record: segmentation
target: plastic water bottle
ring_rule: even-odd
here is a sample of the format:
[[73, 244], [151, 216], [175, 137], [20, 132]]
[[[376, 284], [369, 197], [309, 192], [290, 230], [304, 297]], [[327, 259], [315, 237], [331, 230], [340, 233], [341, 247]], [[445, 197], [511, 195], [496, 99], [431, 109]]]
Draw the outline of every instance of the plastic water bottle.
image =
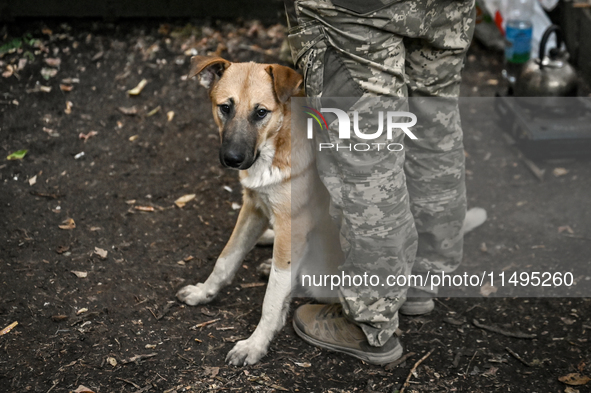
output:
[[524, 65], [530, 58], [532, 35], [532, 19], [534, 11], [534, 0], [506, 0], [505, 7], [506, 26], [505, 29], [505, 57], [503, 75], [512, 89]]

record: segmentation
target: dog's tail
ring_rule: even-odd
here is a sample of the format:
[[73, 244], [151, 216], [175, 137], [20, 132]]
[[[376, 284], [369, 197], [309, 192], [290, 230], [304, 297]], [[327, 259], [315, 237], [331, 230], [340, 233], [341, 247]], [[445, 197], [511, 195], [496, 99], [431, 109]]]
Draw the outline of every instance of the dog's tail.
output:
[[486, 221], [487, 217], [487, 213], [485, 209], [477, 207], [470, 209], [466, 212], [466, 215], [462, 229], [463, 233], [465, 234], [470, 231], [481, 225]]

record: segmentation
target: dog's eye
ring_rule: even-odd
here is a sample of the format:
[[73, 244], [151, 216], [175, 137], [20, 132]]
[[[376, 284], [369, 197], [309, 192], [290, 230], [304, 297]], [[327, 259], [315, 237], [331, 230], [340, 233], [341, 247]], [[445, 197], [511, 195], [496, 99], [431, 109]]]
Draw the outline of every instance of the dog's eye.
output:
[[219, 107], [222, 113], [227, 114], [231, 113], [230, 112], [230, 106], [226, 104], [221, 104], [223, 105], [219, 105]]
[[269, 111], [265, 109], [260, 109], [256, 111], [256, 115], [258, 119], [262, 119], [266, 116]]

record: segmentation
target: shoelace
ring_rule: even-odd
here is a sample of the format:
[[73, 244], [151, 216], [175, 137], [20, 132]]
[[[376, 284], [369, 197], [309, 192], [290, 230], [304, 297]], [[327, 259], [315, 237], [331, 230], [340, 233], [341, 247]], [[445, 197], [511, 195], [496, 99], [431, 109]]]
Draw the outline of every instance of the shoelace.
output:
[[341, 304], [337, 303], [335, 303], [326, 306], [319, 311], [318, 317], [323, 318], [328, 317], [335, 318], [333, 317], [338, 317], [342, 315], [342, 308]]

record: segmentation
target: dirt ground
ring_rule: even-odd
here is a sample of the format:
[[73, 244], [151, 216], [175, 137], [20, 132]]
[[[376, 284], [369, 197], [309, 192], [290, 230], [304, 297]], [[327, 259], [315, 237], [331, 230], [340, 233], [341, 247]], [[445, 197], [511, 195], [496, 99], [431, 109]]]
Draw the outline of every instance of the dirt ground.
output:
[[[219, 50], [230, 60], [276, 62], [285, 29], [247, 21], [228, 23], [182, 22], [165, 25], [155, 22], [34, 21], [0, 26], [2, 45], [25, 36], [21, 48], [0, 58], [3, 75], [0, 82], [0, 329], [18, 321], [15, 328], [0, 337], [0, 392], [70, 392], [82, 385], [95, 392], [281, 391], [300, 392], [397, 392], [410, 374], [409, 392], [591, 392], [584, 376], [591, 375], [591, 301], [587, 298], [438, 298], [435, 311], [422, 317], [401, 317], [402, 340], [409, 357], [399, 365], [383, 368], [307, 345], [294, 334], [290, 317], [260, 364], [246, 367], [225, 366], [224, 357], [235, 341], [247, 337], [258, 322], [265, 283], [254, 270], [258, 262], [270, 256], [271, 248], [258, 248], [249, 254], [233, 283], [207, 306], [190, 307], [179, 304], [174, 296], [180, 286], [205, 280], [233, 228], [242, 196], [236, 173], [220, 167], [217, 150], [218, 141], [205, 91], [186, 79], [190, 54]], [[591, 169], [587, 160], [536, 163], [547, 172], [543, 181], [536, 179], [498, 131], [485, 128], [466, 132], [469, 205], [486, 207], [490, 215], [487, 223], [466, 237], [465, 264], [507, 267], [513, 264], [536, 264], [542, 269], [558, 270], [564, 260], [587, 265], [591, 254]], [[493, 96], [497, 88], [501, 57], [474, 44], [469, 53], [462, 90], [465, 96]], [[23, 148], [29, 150], [22, 160], [6, 160], [8, 155]], [[181, 209], [173, 202], [188, 193], [196, 196]], [[135, 97], [127, 93], [144, 79], [148, 82]], [[571, 378], [582, 385], [568, 385], [558, 379], [575, 372]], [[411, 373], [414, 364], [432, 349], [433, 353]], [[292, 309], [309, 299], [293, 299]]]

